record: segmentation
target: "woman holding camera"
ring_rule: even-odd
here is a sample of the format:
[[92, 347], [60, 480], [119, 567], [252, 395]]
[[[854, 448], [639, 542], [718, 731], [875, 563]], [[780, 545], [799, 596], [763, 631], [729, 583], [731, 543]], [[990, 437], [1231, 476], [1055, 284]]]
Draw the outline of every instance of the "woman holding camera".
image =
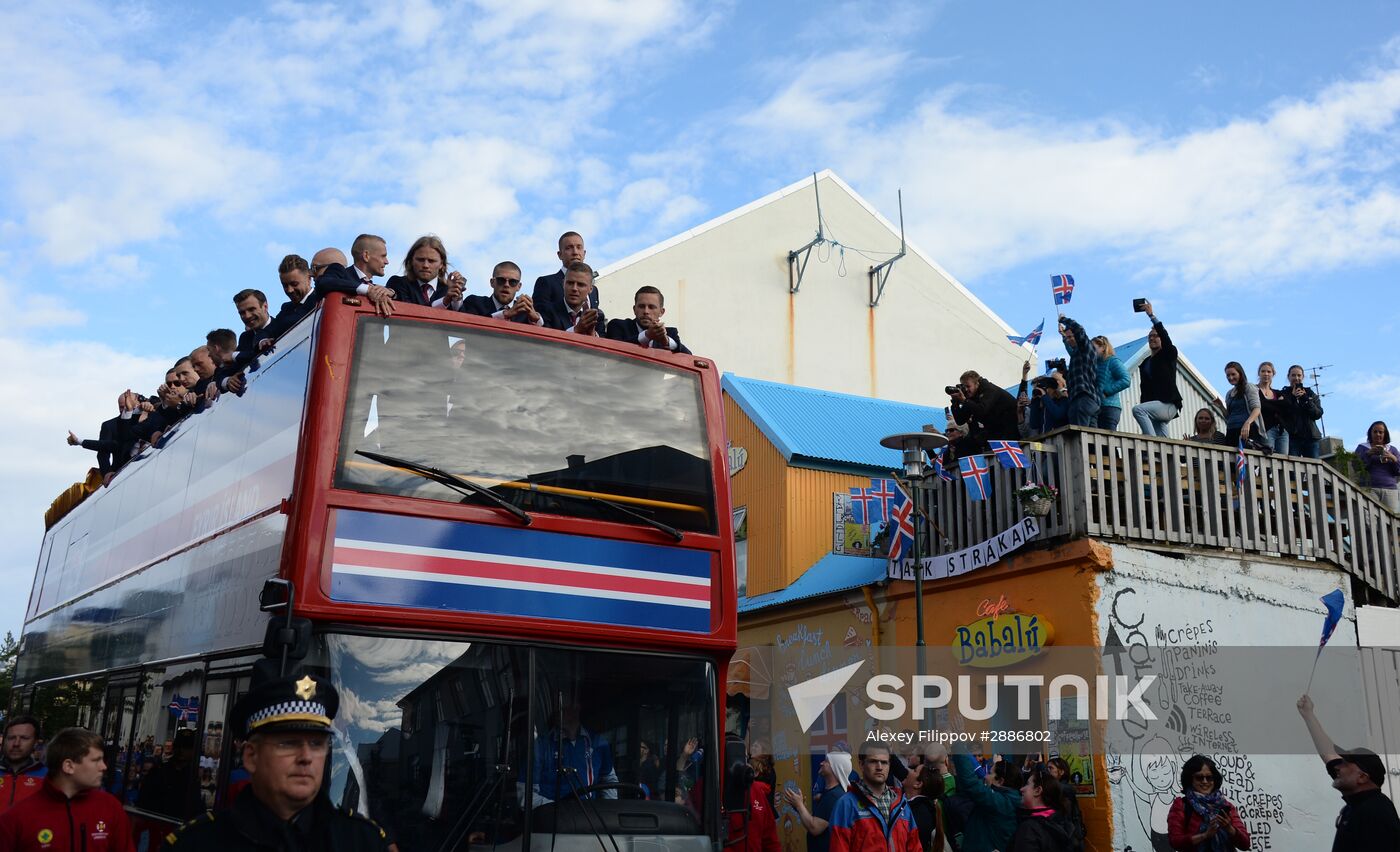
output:
[[1312, 458], [1320, 458], [1320, 433], [1317, 421], [1323, 416], [1323, 410], [1317, 395], [1313, 390], [1304, 386], [1304, 371], [1300, 365], [1291, 365], [1287, 371], [1288, 387], [1283, 393], [1284, 424], [1289, 436], [1289, 455], [1293, 457]]
[[1266, 361], [1259, 364], [1257, 390], [1260, 398], [1261, 418], [1265, 432], [1265, 443], [1272, 448], [1273, 452], [1283, 455], [1289, 454], [1289, 434], [1285, 427], [1284, 420], [1286, 415], [1284, 407], [1285, 396], [1284, 392], [1271, 388], [1276, 371], [1272, 362]]
[[1367, 443], [1358, 445], [1355, 452], [1367, 472], [1369, 491], [1392, 512], [1400, 514], [1400, 451], [1390, 444], [1390, 434], [1386, 422], [1376, 421], [1368, 428]]
[[1098, 367], [1099, 387], [1103, 398], [1099, 409], [1097, 425], [1101, 429], [1116, 430], [1121, 418], [1122, 410], [1120, 394], [1130, 386], [1131, 382], [1126, 369], [1121, 360], [1116, 356], [1114, 348], [1105, 335], [1093, 337], [1092, 343], [1099, 355]]
[[1227, 420], [1226, 445], [1237, 447], [1243, 435], [1244, 442], [1260, 447], [1265, 446], [1262, 433], [1258, 424], [1262, 414], [1258, 390], [1247, 380], [1241, 364], [1235, 360], [1225, 366], [1225, 376], [1231, 388], [1226, 397]]

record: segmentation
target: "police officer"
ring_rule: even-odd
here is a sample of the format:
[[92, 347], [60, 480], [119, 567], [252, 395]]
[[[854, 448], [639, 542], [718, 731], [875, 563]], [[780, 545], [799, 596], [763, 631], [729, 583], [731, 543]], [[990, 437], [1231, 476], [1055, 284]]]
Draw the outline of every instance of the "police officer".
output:
[[331, 726], [340, 698], [331, 683], [312, 674], [266, 681], [251, 688], [234, 707], [232, 726], [243, 738], [242, 760], [251, 780], [229, 808], [199, 817], [166, 836], [164, 849], [241, 852], [248, 850], [277, 850], [281, 852], [397, 852], [378, 825], [350, 810], [337, 810], [320, 790], [330, 747]]

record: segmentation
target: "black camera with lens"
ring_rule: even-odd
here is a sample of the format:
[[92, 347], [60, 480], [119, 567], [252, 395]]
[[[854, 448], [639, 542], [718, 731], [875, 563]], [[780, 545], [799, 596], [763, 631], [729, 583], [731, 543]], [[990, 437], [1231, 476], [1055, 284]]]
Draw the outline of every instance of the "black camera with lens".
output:
[[947, 395], [951, 396], [957, 394], [961, 392], [961, 388], [957, 386], [945, 386], [944, 390]]
[[1067, 371], [1067, 363], [1065, 359], [1061, 358], [1057, 359], [1047, 359], [1045, 363], [1046, 365], [1046, 372], [1052, 372], [1056, 370]]

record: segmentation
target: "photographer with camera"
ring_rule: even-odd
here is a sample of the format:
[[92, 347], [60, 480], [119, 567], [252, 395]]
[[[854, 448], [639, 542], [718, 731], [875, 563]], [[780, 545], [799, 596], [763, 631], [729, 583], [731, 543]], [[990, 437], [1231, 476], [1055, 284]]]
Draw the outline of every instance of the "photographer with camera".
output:
[[1070, 355], [1068, 369], [1065, 373], [1069, 398], [1069, 420], [1072, 425], [1084, 427], [1097, 427], [1102, 398], [1099, 379], [1099, 358], [1097, 349], [1093, 346], [1081, 325], [1068, 317], [1062, 316], [1059, 323], [1063, 342]]
[[956, 455], [960, 457], [989, 452], [988, 440], [1019, 440], [1017, 401], [1009, 392], [982, 379], [977, 372], [970, 370], [961, 375], [959, 385], [944, 387], [951, 400], [951, 413], [955, 423], [967, 428], [967, 436], [957, 442]]
[[1030, 435], [1042, 435], [1069, 424], [1070, 402], [1064, 372], [1066, 365], [1062, 358], [1047, 362], [1047, 366], [1054, 371], [1046, 375], [1037, 377], [1032, 380], [1033, 390], [1027, 414], [1027, 424]]
[[1149, 299], [1135, 299], [1134, 312], [1144, 312], [1152, 322], [1152, 328], [1147, 337], [1150, 354], [1139, 367], [1141, 402], [1133, 407], [1132, 413], [1144, 435], [1168, 437], [1167, 424], [1179, 416], [1183, 401], [1176, 382], [1178, 359], [1178, 352], [1162, 323], [1156, 318]]

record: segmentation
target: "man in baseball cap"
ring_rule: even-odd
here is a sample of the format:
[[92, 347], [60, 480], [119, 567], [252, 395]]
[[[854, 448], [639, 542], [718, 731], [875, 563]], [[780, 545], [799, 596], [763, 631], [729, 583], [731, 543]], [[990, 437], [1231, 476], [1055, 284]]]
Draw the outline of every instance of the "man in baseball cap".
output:
[[380, 827], [351, 810], [337, 810], [321, 790], [331, 743], [331, 722], [338, 709], [339, 695], [330, 681], [309, 673], [257, 683], [233, 707], [232, 727], [243, 739], [242, 762], [251, 780], [229, 808], [195, 819], [165, 838], [166, 850], [286, 850], [292, 852], [309, 849], [360, 852], [389, 852], [395, 848]]
[[1390, 852], [1400, 848], [1400, 819], [1392, 802], [1382, 791], [1387, 769], [1380, 757], [1373, 751], [1363, 748], [1344, 750], [1337, 747], [1326, 733], [1315, 714], [1312, 699], [1306, 693], [1297, 701], [1297, 707], [1307, 726], [1316, 748], [1333, 780], [1331, 785], [1341, 793], [1345, 804], [1337, 820], [1333, 852]]

